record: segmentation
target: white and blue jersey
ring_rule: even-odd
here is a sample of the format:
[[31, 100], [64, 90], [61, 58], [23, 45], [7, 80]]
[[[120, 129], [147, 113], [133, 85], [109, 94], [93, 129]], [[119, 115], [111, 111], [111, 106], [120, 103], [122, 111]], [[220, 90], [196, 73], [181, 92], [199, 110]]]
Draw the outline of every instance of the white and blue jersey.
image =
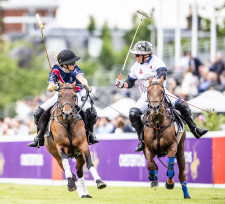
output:
[[[71, 72], [65, 72], [62, 68], [57, 65], [54, 65], [52, 69], [54, 76], [55, 80], [56, 80], [55, 82], [57, 82], [59, 81], [63, 83], [69, 83], [71, 84], [76, 81], [76, 83], [78, 86], [75, 87], [76, 92], [80, 92], [82, 88], [79, 85], [81, 85], [80, 81], [75, 77], [79, 74], [80, 74], [84, 75], [80, 68], [76, 65], [75, 66], [73, 71]], [[48, 82], [54, 82], [54, 81], [53, 77], [51, 72], [49, 73]]]
[[[130, 71], [128, 78], [132, 80], [138, 80], [139, 82], [139, 90], [141, 93], [142, 94], [146, 94], [147, 92], [147, 88], [149, 85], [149, 77], [152, 77], [153, 81], [156, 81], [158, 75], [156, 70], [160, 69], [164, 69], [167, 70], [166, 67], [166, 66], [162, 60], [158, 57], [154, 55], [153, 55], [143, 64], [141, 64], [137, 62], [134, 63], [131, 68]], [[165, 83], [164, 81], [164, 87], [165, 85], [166, 81]]]
[[[146, 110], [148, 106], [147, 93], [147, 89], [149, 85], [149, 77], [152, 77], [153, 81], [156, 81], [158, 77], [157, 70], [159, 69], [163, 69], [167, 70], [165, 63], [158, 57], [154, 55], [153, 55], [143, 64], [141, 64], [137, 62], [134, 63], [131, 68], [130, 71], [128, 78], [131, 80], [135, 81], [138, 80], [139, 84], [139, 91], [141, 92], [141, 96], [137, 102], [136, 105], [137, 108], [141, 110], [141, 111], [143, 114]], [[167, 89], [165, 89], [165, 93], [171, 96], [170, 99], [173, 105], [175, 102], [177, 97], [167, 91]], [[165, 80], [163, 86], [164, 84], [164, 88], [166, 84], [166, 80]]]

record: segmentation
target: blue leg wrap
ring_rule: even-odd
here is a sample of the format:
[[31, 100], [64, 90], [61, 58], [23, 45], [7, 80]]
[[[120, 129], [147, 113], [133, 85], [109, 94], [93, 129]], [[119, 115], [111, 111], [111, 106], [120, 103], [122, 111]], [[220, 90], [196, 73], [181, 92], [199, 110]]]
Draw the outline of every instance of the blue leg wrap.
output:
[[184, 182], [181, 182], [182, 190], [183, 190], [184, 198], [190, 198], [190, 196], [188, 192], [187, 186], [187, 182], [186, 181], [182, 181]]
[[175, 157], [170, 157], [172, 158], [168, 158], [168, 166], [169, 168], [167, 172], [167, 176], [170, 178], [173, 178], [175, 174], [174, 173], [174, 165]]
[[149, 180], [152, 181], [158, 180], [158, 171], [156, 169], [152, 171], [150, 169], [149, 173]]

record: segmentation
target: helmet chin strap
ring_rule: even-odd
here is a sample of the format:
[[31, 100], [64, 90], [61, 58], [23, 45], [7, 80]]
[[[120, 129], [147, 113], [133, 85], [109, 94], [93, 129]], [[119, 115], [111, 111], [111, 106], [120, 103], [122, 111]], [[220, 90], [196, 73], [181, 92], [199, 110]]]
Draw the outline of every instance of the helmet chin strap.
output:
[[145, 59], [150, 57], [150, 55], [147, 55], [146, 58], [143, 54], [142, 61], [140, 64], [144, 64], [145, 60]]

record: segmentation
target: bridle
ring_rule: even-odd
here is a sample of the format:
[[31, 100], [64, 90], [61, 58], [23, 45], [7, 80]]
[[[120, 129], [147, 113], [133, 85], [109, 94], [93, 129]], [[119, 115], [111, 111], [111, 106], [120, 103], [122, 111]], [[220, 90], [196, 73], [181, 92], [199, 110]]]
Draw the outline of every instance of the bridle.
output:
[[[74, 104], [73, 106], [70, 102], [66, 102], [62, 104], [60, 102], [60, 97], [61, 99], [60, 93], [58, 96], [58, 101], [57, 99], [58, 105], [58, 107], [61, 114], [63, 113], [63, 107], [68, 104], [69, 105], [70, 105], [72, 109], [72, 113], [76, 112], [76, 106], [78, 99], [76, 94], [74, 97]], [[59, 89], [59, 93], [60, 91], [62, 89], [75, 89], [71, 87], [62, 87]]]
[[[162, 83], [158, 82], [153, 82], [149, 84], [148, 88], [148, 90], [150, 86], [155, 85], [160, 85], [163, 89], [163, 96], [161, 100], [159, 102], [159, 107], [158, 105], [157, 109], [160, 113], [160, 110], [162, 106], [164, 99], [165, 93], [165, 89]], [[149, 103], [149, 109], [152, 110], [153, 108], [152, 104], [153, 102], [157, 102], [158, 104], [158, 101], [149, 101], [149, 92], [147, 92], [147, 96]]]

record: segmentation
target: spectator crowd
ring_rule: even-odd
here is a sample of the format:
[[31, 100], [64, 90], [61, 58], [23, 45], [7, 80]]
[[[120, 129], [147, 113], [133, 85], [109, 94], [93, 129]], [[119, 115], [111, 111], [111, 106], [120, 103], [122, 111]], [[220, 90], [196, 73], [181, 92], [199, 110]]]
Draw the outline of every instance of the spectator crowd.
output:
[[[184, 52], [179, 62], [179, 65], [175, 68], [173, 73], [167, 77], [167, 89], [172, 93], [179, 97], [183, 98], [185, 100], [191, 99], [208, 90], [217, 90], [221, 92], [225, 92], [225, 69], [224, 60], [220, 52], [217, 53], [214, 62], [207, 61], [203, 63], [199, 58], [193, 56], [189, 53]], [[16, 117], [12, 118], [7, 117], [0, 120], [0, 136], [26, 136], [34, 134], [36, 131], [36, 126], [33, 121], [33, 114], [37, 106], [41, 104], [53, 95], [45, 92], [39, 96], [38, 96], [31, 100], [24, 100], [16, 102]], [[122, 115], [119, 115], [115, 118], [111, 119], [106, 115], [99, 117], [95, 126], [94, 131], [97, 134], [112, 133], [119, 134], [129, 132], [135, 132], [128, 119]], [[121, 92], [121, 94], [115, 93], [115, 96], [111, 102], [115, 102], [115, 98], [117, 100], [123, 97], [132, 97], [128, 91], [124, 96], [124, 92]]]

